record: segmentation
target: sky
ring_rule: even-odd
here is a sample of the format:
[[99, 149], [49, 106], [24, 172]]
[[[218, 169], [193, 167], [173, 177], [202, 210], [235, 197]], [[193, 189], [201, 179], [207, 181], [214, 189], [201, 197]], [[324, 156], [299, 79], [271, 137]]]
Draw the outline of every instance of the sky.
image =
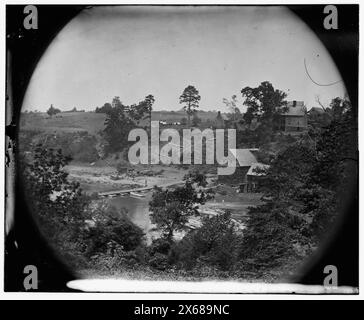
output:
[[328, 52], [312, 31], [295, 15], [283, 7], [98, 7], [85, 10], [65, 26], [50, 45], [41, 59], [31, 79], [23, 104], [23, 110], [45, 111], [52, 105], [63, 110], [75, 108], [91, 111], [118, 96], [125, 105], [141, 102], [149, 93], [155, 96], [154, 110], [180, 110], [179, 97], [187, 85], [194, 85], [201, 95], [200, 110], [227, 110], [222, 100], [236, 94], [242, 111], [247, 110], [242, 104], [241, 89], [247, 86], [255, 87], [264, 81], [270, 81], [276, 89], [284, 90], [288, 95], [287, 99], [304, 101], [308, 109], [317, 105], [316, 96], [327, 106], [333, 97], [344, 96], [346, 91], [343, 82], [328, 86], [320, 86], [311, 81], [305, 70], [304, 60], [311, 78], [320, 85], [340, 81], [341, 77]]

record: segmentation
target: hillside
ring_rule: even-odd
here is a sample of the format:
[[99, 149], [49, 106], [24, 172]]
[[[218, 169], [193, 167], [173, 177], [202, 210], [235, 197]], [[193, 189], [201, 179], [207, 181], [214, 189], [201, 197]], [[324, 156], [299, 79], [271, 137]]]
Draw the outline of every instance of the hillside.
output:
[[[181, 111], [168, 111], [162, 110], [164, 111], [153, 111], [152, 114], [152, 120], [157, 120], [161, 121], [163, 120], [168, 122], [181, 121], [182, 118], [186, 118], [187, 117], [185, 112]], [[218, 112], [212, 111], [199, 111], [198, 110], [197, 115], [202, 121], [212, 121], [216, 119], [217, 113]]]
[[20, 130], [37, 130], [53, 132], [57, 133], [62, 132], [73, 132], [86, 131], [91, 134], [95, 134], [104, 128], [104, 123], [106, 116], [105, 114], [90, 112], [64, 112], [50, 118], [47, 113], [23, 113], [21, 117]]
[[[38, 130], [57, 133], [64, 132], [72, 133], [73, 132], [86, 131], [90, 134], [94, 135], [104, 128], [104, 124], [107, 114], [91, 112], [63, 112], [52, 117], [45, 113], [23, 113], [21, 117], [20, 130]], [[181, 121], [182, 118], [186, 117], [186, 113], [179, 111], [176, 112], [172, 111], [152, 111], [152, 120], [161, 121], [163, 120], [168, 122]], [[212, 111], [207, 112], [203, 111], [198, 111], [197, 115], [203, 122], [208, 121], [212, 121], [216, 119], [217, 113]]]

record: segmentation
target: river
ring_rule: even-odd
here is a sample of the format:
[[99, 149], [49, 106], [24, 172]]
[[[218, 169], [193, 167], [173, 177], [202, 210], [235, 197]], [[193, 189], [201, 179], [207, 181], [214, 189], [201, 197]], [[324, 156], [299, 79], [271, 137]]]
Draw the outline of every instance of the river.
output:
[[[132, 222], [141, 228], [145, 232], [147, 244], [150, 244], [153, 238], [159, 237], [158, 231], [154, 231], [149, 214], [149, 203], [153, 194], [149, 191], [144, 197], [138, 198], [127, 195], [123, 196], [118, 196], [107, 200], [117, 209], [125, 208], [128, 212], [128, 216]], [[233, 213], [233, 217], [237, 221], [241, 221], [242, 217], [246, 217], [249, 207], [256, 204], [250, 198], [250, 201], [225, 201], [225, 199], [217, 199], [220, 201], [213, 200], [200, 207], [206, 209], [211, 213], [218, 212], [224, 209], [228, 209]], [[238, 194], [245, 197], [252, 197], [252, 194]], [[183, 233], [177, 234], [177, 238], [182, 238]], [[215, 198], [221, 198], [219, 195]], [[243, 228], [244, 224], [240, 223]]]

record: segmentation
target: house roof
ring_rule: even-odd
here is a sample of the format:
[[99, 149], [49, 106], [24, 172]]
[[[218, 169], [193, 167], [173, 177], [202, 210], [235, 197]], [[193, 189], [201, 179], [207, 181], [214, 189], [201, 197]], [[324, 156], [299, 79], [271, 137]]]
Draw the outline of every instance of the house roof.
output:
[[251, 149], [236, 149], [234, 150], [229, 150], [233, 153], [237, 160], [240, 167], [250, 167], [252, 164], [253, 163], [257, 162], [257, 160], [253, 153], [252, 154]]
[[287, 109], [287, 111], [283, 113], [283, 115], [288, 116], [304, 116], [307, 110], [305, 106], [303, 101], [289, 101], [287, 104], [288, 111]]
[[315, 113], [322, 114], [326, 112], [322, 109], [323, 108], [318, 107], [313, 107], [307, 112], [311, 113]]
[[255, 169], [265, 169], [265, 170], [269, 168], [269, 165], [261, 164], [263, 163], [259, 163], [255, 162], [257, 163], [252, 163], [252, 164], [247, 173], [247, 175], [254, 176], [262, 176], [265, 174], [262, 172], [255, 172]]

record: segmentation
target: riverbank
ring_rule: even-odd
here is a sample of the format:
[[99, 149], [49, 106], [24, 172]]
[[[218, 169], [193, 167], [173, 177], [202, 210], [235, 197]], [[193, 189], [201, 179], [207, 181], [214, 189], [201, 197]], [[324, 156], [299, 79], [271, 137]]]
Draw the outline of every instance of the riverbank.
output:
[[136, 166], [132, 168], [139, 173], [133, 175], [123, 174], [119, 174], [114, 166], [97, 166], [77, 164], [67, 165], [65, 169], [69, 174], [69, 179], [72, 181], [78, 181], [85, 192], [91, 194], [97, 192], [106, 192], [114, 190], [120, 190], [137, 188], [149, 186], [162, 186], [166, 184], [176, 183], [183, 180], [183, 178], [188, 172], [188, 170], [180, 168], [180, 169], [168, 166], [157, 165], [150, 167]]
[[[125, 174], [119, 175], [114, 167], [110, 166], [97, 166], [77, 164], [73, 164], [66, 167], [70, 180], [78, 181], [83, 189], [89, 194], [117, 190], [125, 190], [157, 185], [162, 187], [171, 184], [183, 181], [183, 177], [188, 173], [187, 169], [170, 166], [157, 165], [152, 167], [135, 166], [135, 170], [139, 174], [129, 175]], [[231, 212], [232, 218], [236, 223], [238, 229], [244, 229], [248, 216], [249, 207], [261, 204], [261, 194], [253, 193], [238, 193], [236, 188], [223, 184], [216, 185], [216, 177], [209, 175], [208, 180], [209, 184], [215, 192], [214, 198], [201, 206], [199, 210], [202, 216], [207, 215], [212, 216], [223, 212], [228, 209]], [[154, 238], [158, 238], [159, 234], [155, 229], [150, 219], [149, 204], [152, 194], [152, 190], [149, 190], [140, 197], [135, 197], [131, 195], [115, 196], [107, 199], [108, 202], [118, 210], [125, 209], [128, 213], [130, 220], [142, 229], [145, 233], [147, 243], [150, 244]], [[191, 217], [187, 226], [191, 229], [195, 229], [201, 226], [201, 217]], [[180, 239], [184, 236], [184, 232], [180, 232], [175, 235], [175, 239]]]

